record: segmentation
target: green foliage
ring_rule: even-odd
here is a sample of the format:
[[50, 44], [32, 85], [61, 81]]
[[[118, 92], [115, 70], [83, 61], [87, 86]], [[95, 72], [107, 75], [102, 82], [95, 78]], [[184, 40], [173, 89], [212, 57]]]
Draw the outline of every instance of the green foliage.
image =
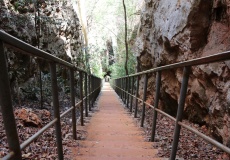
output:
[[[92, 68], [91, 72], [97, 74], [102, 75], [103, 72], [112, 71], [112, 77], [118, 77], [124, 75], [125, 45], [125, 33], [124, 26], [125, 22], [124, 17], [124, 10], [123, 5], [121, 0], [119, 1], [105, 0], [101, 1], [95, 0], [86, 0], [85, 3], [87, 7], [86, 9], [87, 17], [88, 32], [89, 46], [95, 46], [89, 48], [90, 60], [90, 64]], [[125, 1], [126, 5], [127, 18], [128, 36], [128, 41], [136, 36], [131, 34], [134, 29], [135, 24], [139, 21], [139, 17], [133, 14], [137, 12], [139, 0], [134, 0], [132, 1]], [[109, 67], [108, 61], [108, 57], [103, 50], [107, 50], [106, 41], [111, 40], [114, 53], [115, 57], [115, 64]], [[129, 50], [129, 54], [128, 69], [130, 74], [135, 72], [135, 68], [136, 60], [133, 54]], [[102, 72], [100, 67], [104, 68]], [[94, 66], [93, 64], [97, 65], [99, 66]]]
[[[117, 78], [125, 76], [126, 74], [124, 66], [125, 64], [125, 58], [123, 58], [125, 55], [124, 51], [123, 54], [122, 52], [123, 57], [120, 57], [120, 61], [118, 61], [108, 68], [112, 72], [111, 77], [113, 78]], [[129, 55], [128, 68], [129, 74], [134, 74], [136, 71], [136, 58], [132, 52], [130, 51], [129, 50]]]
[[89, 57], [89, 61], [91, 69], [90, 69], [92, 74], [96, 75], [97, 76], [102, 78], [104, 73], [103, 72], [102, 70], [104, 63], [103, 64], [104, 60], [102, 55], [104, 51], [104, 49], [99, 47], [101, 46], [99, 44], [97, 48], [97, 46], [90, 46], [90, 54], [88, 55]]
[[101, 69], [101, 66], [99, 65], [93, 65], [91, 69], [92, 73], [97, 76], [102, 78], [104, 74]]

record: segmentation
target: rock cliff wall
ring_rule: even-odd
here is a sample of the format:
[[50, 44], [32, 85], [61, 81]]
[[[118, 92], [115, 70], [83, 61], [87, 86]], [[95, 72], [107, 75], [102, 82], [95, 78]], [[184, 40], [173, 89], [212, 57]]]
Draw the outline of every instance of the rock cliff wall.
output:
[[[210, 55], [230, 49], [230, 37], [229, 33], [230, 11], [230, 0], [212, 0], [208, 1], [204, 0], [146, 0], [142, 10], [141, 20], [134, 47], [141, 71], [159, 66]], [[229, 134], [230, 128], [230, 75], [230, 61], [209, 64], [192, 67], [192, 72], [190, 76], [188, 92], [186, 102], [184, 118], [201, 125], [205, 125], [209, 128], [209, 132], [219, 141], [230, 147], [230, 138]], [[162, 79], [160, 107], [170, 114], [175, 116], [176, 114], [182, 77], [182, 69], [176, 69], [170, 71], [162, 72]], [[148, 101], [153, 103], [153, 96], [155, 85], [155, 75], [149, 75], [148, 90]], [[143, 76], [141, 80], [140, 96], [143, 96], [142, 92], [143, 88]]]
[[[74, 10], [71, 1], [64, 0], [60, 1], [50, 0], [52, 1], [45, 0], [41, 0], [37, 1], [37, 6], [33, 1], [27, 0], [22, 1], [10, 0], [0, 0], [0, 29], [32, 45], [48, 52], [63, 59], [71, 62], [76, 63], [82, 48], [80, 47], [83, 42], [80, 23], [77, 14]], [[9, 64], [9, 70], [11, 85], [13, 90], [17, 91], [16, 83], [19, 85], [26, 82], [30, 79], [36, 78], [39, 74], [38, 60], [35, 58], [20, 54], [15, 54], [17, 53], [7, 48], [7, 53]], [[43, 73], [47, 73], [48, 69], [49, 69], [47, 64], [39, 61], [41, 69], [43, 70]]]

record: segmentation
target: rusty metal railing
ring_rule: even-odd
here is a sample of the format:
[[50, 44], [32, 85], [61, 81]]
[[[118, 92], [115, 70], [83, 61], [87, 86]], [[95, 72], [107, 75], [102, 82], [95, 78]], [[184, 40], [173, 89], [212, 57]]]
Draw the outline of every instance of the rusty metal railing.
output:
[[[191, 67], [193, 66], [205, 64], [222, 61], [230, 60], [230, 51], [224, 52], [205, 57], [195, 59], [178, 63], [163, 66], [152, 69], [127, 76], [112, 80], [112, 85], [114, 89], [126, 105], [130, 110], [131, 113], [134, 110], [132, 109], [133, 97], [136, 100], [134, 114], [135, 119], [137, 116], [138, 101], [142, 102], [141, 126], [142, 128], [144, 123], [145, 117], [145, 106], [147, 105], [154, 109], [153, 118], [151, 136], [151, 141], [153, 142], [155, 138], [156, 127], [157, 119], [157, 114], [158, 112], [169, 118], [175, 122], [174, 134], [172, 148], [170, 158], [170, 160], [174, 160], [176, 157], [177, 150], [180, 134], [181, 127], [183, 127], [202, 138], [209, 143], [210, 143], [221, 149], [230, 155], [230, 148], [222, 144], [211, 138], [191, 127], [183, 123], [182, 124], [182, 119], [187, 91], [188, 83]], [[181, 87], [178, 107], [177, 114], [176, 118], [173, 117], [159, 109], [158, 108], [158, 104], [160, 95], [161, 77], [161, 72], [164, 72], [166, 70], [175, 69], [178, 68], [183, 68], [183, 78]], [[154, 106], [146, 102], [146, 95], [148, 79], [147, 74], [150, 73], [156, 73], [156, 86], [155, 93]], [[138, 98], [139, 86], [139, 80], [140, 76], [144, 76], [143, 99]], [[133, 88], [136, 87], [136, 88], [136, 92], [134, 95]], [[136, 86], [134, 82], [136, 81]], [[131, 100], [128, 98], [131, 97]]]
[[[61, 127], [60, 122], [62, 117], [64, 117], [67, 113], [72, 112], [72, 121], [73, 139], [77, 139], [76, 130], [76, 114], [75, 108], [80, 105], [80, 109], [81, 113], [80, 117], [81, 125], [84, 125], [83, 104], [85, 101], [85, 116], [88, 117], [88, 108], [90, 112], [92, 107], [92, 106], [100, 92], [102, 83], [101, 79], [93, 75], [92, 75], [68, 62], [54, 56], [46, 52], [36, 48], [0, 30], [0, 105], [2, 113], [4, 126], [7, 138], [10, 153], [1, 159], [6, 160], [11, 159], [18, 160], [22, 159], [21, 151], [31, 144], [38, 137], [44, 132], [52, 126], [55, 125], [56, 136], [58, 157], [59, 160], [63, 160], [64, 158], [63, 154], [62, 141]], [[13, 109], [11, 97], [6, 56], [4, 52], [4, 47], [5, 45], [18, 51], [24, 54], [27, 54], [31, 56], [35, 56], [38, 58], [46, 60], [50, 67], [52, 87], [52, 97], [54, 112], [54, 119], [32, 136], [21, 144], [19, 142], [15, 119]], [[60, 115], [59, 108], [58, 88], [57, 85], [56, 65], [60, 65], [64, 66], [69, 69], [70, 76], [71, 108], [66, 111]], [[80, 77], [80, 100], [76, 105], [75, 102], [74, 75], [77, 71]]]

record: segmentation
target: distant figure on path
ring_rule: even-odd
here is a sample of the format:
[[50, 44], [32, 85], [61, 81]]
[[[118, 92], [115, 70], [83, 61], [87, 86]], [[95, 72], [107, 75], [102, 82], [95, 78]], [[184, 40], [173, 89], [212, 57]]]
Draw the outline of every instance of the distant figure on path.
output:
[[110, 76], [106, 75], [105, 78], [105, 82], [109, 82], [110, 78]]

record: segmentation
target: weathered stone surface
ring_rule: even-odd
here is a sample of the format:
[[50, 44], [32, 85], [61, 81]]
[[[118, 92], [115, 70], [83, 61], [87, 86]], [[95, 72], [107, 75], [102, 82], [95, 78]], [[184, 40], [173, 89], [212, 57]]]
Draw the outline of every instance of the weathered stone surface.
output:
[[24, 126], [29, 127], [29, 126], [36, 127], [40, 127], [42, 126], [42, 122], [39, 116], [34, 113], [31, 110], [23, 108], [21, 109], [14, 110], [16, 111], [14, 112], [15, 114], [16, 119], [19, 119], [22, 123]]
[[26, 127], [42, 127], [43, 123], [44, 122], [50, 119], [51, 115], [51, 113], [47, 110], [34, 110], [26, 108], [22, 108], [20, 109], [15, 109], [14, 114], [15, 114], [15, 118], [19, 120], [22, 125]]
[[[161, 0], [157, 1], [149, 0], [145, 0], [145, 4], [142, 9], [141, 20], [134, 47], [135, 53], [138, 58], [138, 62], [142, 71], [159, 66], [210, 55], [230, 49], [230, 36], [229, 32], [230, 14], [230, 0], [213, 0], [209, 1], [203, 0]], [[229, 129], [229, 122], [230, 86], [230, 72], [229, 74], [230, 61], [221, 62], [197, 66], [192, 67], [192, 72], [190, 76], [188, 92], [186, 101], [184, 117], [191, 121], [208, 127], [208, 131], [219, 141], [229, 145], [230, 137], [227, 133]], [[175, 117], [177, 109], [182, 78], [183, 69], [176, 69], [162, 72], [162, 79], [160, 109], [161, 108]], [[140, 97], [143, 97], [143, 77], [141, 77]], [[148, 92], [147, 97], [153, 97], [154, 91]], [[155, 82], [155, 74], [150, 78]], [[154, 103], [149, 98], [148, 102]]]
[[[76, 63], [77, 58], [78, 54], [82, 52], [82, 48], [79, 46], [82, 42], [79, 20], [77, 14], [74, 10], [71, 1], [66, 1], [66, 3], [63, 7], [64, 2], [60, 1], [53, 1], [56, 3], [51, 3], [47, 0], [39, 1], [39, 9], [34, 10], [34, 4], [29, 1], [18, 1], [0, 0], [0, 29], [34, 46], [46, 51], [51, 54], [63, 59], [71, 62]], [[49, 69], [48, 64], [42, 61], [38, 61], [36, 58], [27, 56], [8, 49], [6, 49], [9, 63], [9, 72], [11, 85], [12, 89], [12, 93], [17, 93], [21, 84], [23, 84], [28, 81], [32, 78], [36, 78], [35, 75], [39, 76], [38, 62], [41, 64], [40, 66], [43, 72], [44, 73], [48, 73]], [[35, 13], [38, 20], [35, 23]], [[39, 23], [38, 16], [41, 18]]]

